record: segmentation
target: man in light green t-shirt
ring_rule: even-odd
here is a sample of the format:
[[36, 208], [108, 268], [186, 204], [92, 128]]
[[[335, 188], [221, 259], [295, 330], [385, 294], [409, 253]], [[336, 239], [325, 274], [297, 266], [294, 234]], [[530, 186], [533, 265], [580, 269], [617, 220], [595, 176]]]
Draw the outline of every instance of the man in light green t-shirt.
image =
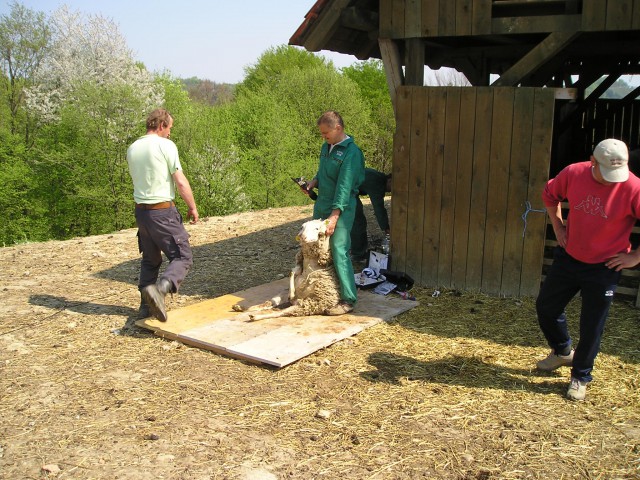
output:
[[[127, 159], [134, 188], [135, 214], [138, 231], [139, 250], [142, 254], [141, 266], [138, 287], [141, 293], [141, 301], [139, 317], [144, 318], [151, 315], [162, 321], [168, 320], [164, 301], [166, 294], [176, 292], [187, 274], [192, 264], [192, 253], [189, 241], [189, 236], [184, 227], [182, 217], [175, 205], [175, 188], [188, 206], [187, 219], [191, 219], [192, 224], [198, 221], [199, 216], [190, 185], [181, 168], [177, 147], [169, 138], [173, 122], [171, 115], [165, 109], [157, 109], [149, 114], [146, 123], [147, 133], [135, 141], [127, 150]], [[159, 271], [162, 264], [162, 252], [169, 258], [169, 263], [162, 276], [158, 279]]]

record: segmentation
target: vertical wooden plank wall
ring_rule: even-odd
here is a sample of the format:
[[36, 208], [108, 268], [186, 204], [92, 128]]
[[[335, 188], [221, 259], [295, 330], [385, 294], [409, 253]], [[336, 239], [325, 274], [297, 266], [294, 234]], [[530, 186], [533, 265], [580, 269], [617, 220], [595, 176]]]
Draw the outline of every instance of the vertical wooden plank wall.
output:
[[456, 33], [456, 4], [455, 0], [440, 0], [438, 15], [438, 36], [454, 36]]
[[410, 182], [410, 151], [412, 138], [411, 134], [412, 128], [412, 109], [414, 97], [414, 89], [402, 87], [397, 91], [396, 124], [396, 129], [394, 137], [392, 189], [393, 193], [392, 210], [391, 233], [393, 255], [391, 268], [401, 271], [408, 271], [407, 259], [411, 260], [407, 253], [407, 245], [409, 232], [408, 227], [410, 198], [409, 193], [411, 189]]
[[406, 251], [411, 253], [411, 261], [406, 264], [405, 270], [414, 280], [421, 282], [424, 222], [427, 217], [425, 213], [425, 199], [427, 188], [425, 184], [426, 178], [426, 164], [425, 160], [427, 144], [427, 127], [429, 107], [429, 101], [428, 90], [423, 88], [412, 89], [413, 95], [411, 114], [411, 121], [409, 162], [408, 213], [406, 233], [407, 237], [406, 244]]
[[406, 25], [405, 10], [405, 0], [393, 0], [393, 8], [391, 13], [391, 17], [393, 28], [393, 33], [395, 38], [406, 38], [405, 25]]
[[631, 15], [633, 11], [633, 0], [616, 0], [616, 1], [607, 1], [607, 13], [605, 26], [607, 30], [627, 30], [631, 29], [632, 21]]
[[493, 88], [493, 106], [492, 127], [490, 137], [490, 156], [488, 186], [488, 193], [486, 207], [486, 220], [482, 269], [482, 280], [481, 287], [482, 291], [498, 293], [500, 291], [505, 237], [506, 221], [517, 221], [513, 219], [507, 219], [507, 196], [509, 185], [512, 131], [514, 113], [513, 108], [515, 88]]
[[607, 138], [617, 138], [623, 140], [632, 148], [640, 145], [640, 101], [635, 101], [626, 103], [622, 103], [618, 100], [599, 99], [592, 108], [585, 109], [583, 116], [583, 125], [589, 134], [588, 143], [585, 147], [585, 151], [591, 151], [600, 140]]
[[467, 269], [462, 287], [468, 290], [480, 290], [482, 281], [482, 258], [484, 247], [484, 234], [486, 223], [486, 206], [488, 191], [488, 177], [489, 171], [491, 123], [493, 108], [493, 90], [489, 87], [477, 88], [475, 120], [474, 150], [472, 160], [472, 176], [471, 199], [469, 221], [469, 234], [467, 258]]
[[418, 38], [422, 37], [421, 25], [422, 21], [422, 0], [407, 0], [405, 3], [405, 38]]
[[[541, 197], [541, 192], [549, 177], [549, 159], [551, 155], [551, 148], [553, 127], [555, 95], [553, 89], [534, 89], [533, 112], [532, 119], [528, 192], [528, 198], [534, 210], [545, 210]], [[542, 265], [540, 259], [544, 254], [544, 245], [547, 219], [546, 213], [534, 212], [529, 212], [526, 218], [526, 230], [524, 239], [521, 282], [521, 295], [533, 295], [538, 292], [542, 270]]]
[[443, 142], [446, 113], [446, 88], [427, 88], [429, 99], [429, 104], [426, 127], [427, 141], [427, 147], [423, 161], [426, 163], [425, 192], [425, 203], [424, 208], [425, 216], [422, 235], [422, 260], [420, 281], [424, 284], [436, 285], [437, 281], [438, 256], [440, 249], [440, 225], [443, 188], [442, 179], [444, 153]]
[[472, 35], [486, 35], [491, 34], [492, 24], [492, 0], [473, 0], [472, 21]]
[[[521, 291], [517, 288], [521, 282], [521, 264], [523, 257], [524, 244], [523, 240], [528, 232], [525, 229], [525, 224], [522, 216], [528, 201], [540, 210], [540, 192], [529, 191], [529, 172], [531, 160], [531, 137], [533, 118], [534, 88], [517, 88], [515, 92], [513, 107], [514, 114], [511, 141], [511, 159], [509, 167], [509, 174], [510, 178], [507, 199], [506, 229], [505, 234], [502, 283], [500, 291], [504, 294], [510, 296], [518, 295]], [[526, 222], [530, 220], [529, 215], [535, 215], [530, 212], [526, 214]], [[538, 252], [541, 256], [544, 252]], [[522, 201], [525, 197], [524, 206]]]
[[548, 162], [551, 145], [554, 97], [553, 89], [517, 88], [402, 87], [399, 94], [397, 128], [395, 139], [392, 214], [392, 268], [406, 272], [423, 286], [457, 288], [510, 296], [536, 295], [541, 277], [546, 222], [544, 213], [528, 212], [526, 232], [522, 218], [528, 201], [534, 209], [542, 209], [540, 193], [548, 177]]
[[461, 88], [450, 87], [446, 89], [446, 115], [444, 123], [444, 137], [443, 154], [441, 206], [440, 215], [440, 233], [438, 259], [438, 269], [437, 273], [438, 283], [442, 284], [451, 285], [452, 279], [453, 250], [455, 234], [455, 220], [458, 165], [458, 159], [459, 141]]
[[623, 30], [636, 29], [640, 28], [640, 0], [583, 0], [582, 15], [582, 29], [586, 31], [611, 30]]
[[473, 2], [472, 0], [456, 0], [456, 5], [455, 9], [456, 15], [456, 35], [461, 36], [472, 35], [472, 24]]
[[439, 0], [421, 0], [422, 7], [421, 12], [422, 27], [421, 30], [423, 37], [431, 37], [438, 36], [439, 20]]
[[585, 31], [595, 31], [604, 30], [606, 22], [607, 0], [583, 0], [582, 15], [582, 29]]
[[[398, 39], [441, 36], [470, 35], [484, 35], [491, 34], [492, 18], [492, 0], [380, 0], [380, 37]], [[582, 30], [588, 31], [640, 29], [640, 0], [582, 0]]]
[[401, 39], [405, 38], [405, 24], [406, 20], [405, 15], [405, 0], [380, 0], [379, 7], [379, 34], [380, 38], [386, 38]]
[[482, 35], [491, 33], [492, 0], [380, 0], [380, 17], [379, 32], [381, 38], [403, 39], [408, 38], [465, 35]]
[[453, 248], [452, 271], [451, 285], [455, 288], [464, 289], [467, 266], [467, 253], [469, 249], [469, 218], [471, 209], [472, 169], [474, 162], [475, 130], [476, 88], [465, 88], [460, 90], [461, 94], [460, 105], [460, 122], [458, 142], [457, 178], [455, 195], [456, 201], [455, 208]]

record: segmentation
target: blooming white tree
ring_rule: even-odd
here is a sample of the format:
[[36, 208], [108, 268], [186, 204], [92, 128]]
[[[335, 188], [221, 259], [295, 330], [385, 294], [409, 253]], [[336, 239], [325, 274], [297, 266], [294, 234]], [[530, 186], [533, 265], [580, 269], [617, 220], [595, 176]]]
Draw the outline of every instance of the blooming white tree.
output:
[[[152, 75], [139, 63], [135, 61], [117, 25], [111, 19], [98, 15], [87, 15], [72, 11], [65, 5], [54, 12], [50, 19], [52, 42], [50, 54], [40, 66], [36, 75], [37, 85], [27, 90], [27, 104], [31, 110], [38, 113], [44, 122], [58, 119], [63, 106], [73, 105], [92, 115], [100, 114], [103, 119], [116, 124], [131, 117], [139, 120], [149, 109], [162, 103], [162, 89], [153, 79]], [[87, 98], [90, 93], [99, 97]]]
[[[109, 229], [128, 227], [131, 221], [130, 204], [132, 200], [126, 155], [127, 145], [143, 131], [145, 118], [149, 111], [163, 104], [164, 88], [140, 63], [135, 61], [117, 25], [112, 20], [99, 15], [86, 15], [63, 6], [54, 12], [50, 18], [52, 41], [51, 50], [38, 69], [34, 86], [26, 90], [26, 103], [29, 111], [35, 113], [43, 126], [49, 131], [48, 139], [57, 138], [57, 143], [49, 146], [43, 158], [55, 158], [59, 167], [70, 170], [65, 193], [76, 210], [86, 212], [87, 218], [82, 220], [89, 225], [98, 223]], [[91, 226], [95, 230], [100, 231], [99, 227]]]

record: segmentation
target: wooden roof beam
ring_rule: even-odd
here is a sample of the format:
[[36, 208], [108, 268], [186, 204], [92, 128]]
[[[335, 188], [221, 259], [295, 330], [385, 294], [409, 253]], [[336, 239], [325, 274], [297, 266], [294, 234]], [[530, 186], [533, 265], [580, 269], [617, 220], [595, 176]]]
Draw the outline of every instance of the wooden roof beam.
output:
[[625, 104], [628, 104], [639, 97], [640, 97], [640, 86], [638, 86], [622, 99]]
[[304, 46], [308, 51], [316, 52], [325, 49], [328, 42], [340, 25], [340, 20], [342, 12], [349, 4], [351, 0], [330, 0], [328, 4], [323, 8], [319, 16], [314, 23], [313, 27], [304, 42]]
[[379, 28], [379, 16], [377, 13], [353, 6], [345, 9], [340, 16], [341, 24], [346, 27], [367, 32], [377, 32]]
[[616, 82], [620, 78], [621, 74], [618, 72], [614, 72], [606, 77], [602, 83], [597, 86], [585, 100], [585, 102], [594, 102]]
[[568, 46], [573, 40], [579, 36], [580, 32], [555, 32], [550, 34], [539, 44], [535, 47], [494, 82], [491, 86], [517, 86], [526, 77], [534, 72]]
[[584, 99], [568, 116], [564, 118], [556, 130], [561, 134], [564, 133], [574, 122], [576, 118], [584, 112], [587, 108], [591, 107], [610, 86], [621, 76], [619, 72], [614, 72], [604, 79], [603, 82], [594, 89], [589, 96]]
[[495, 35], [505, 35], [535, 33], [558, 32], [571, 32], [579, 30], [582, 25], [582, 15], [553, 15], [551, 16], [511, 17], [501, 17], [492, 19], [491, 33]]

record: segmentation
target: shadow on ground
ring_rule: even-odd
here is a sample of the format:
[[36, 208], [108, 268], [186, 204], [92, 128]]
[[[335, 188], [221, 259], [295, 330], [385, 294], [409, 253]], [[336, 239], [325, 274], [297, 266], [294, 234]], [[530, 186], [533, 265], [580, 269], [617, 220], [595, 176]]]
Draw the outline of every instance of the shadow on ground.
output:
[[[440, 296], [432, 297], [433, 289], [418, 288], [414, 289], [421, 305], [416, 309], [396, 318], [396, 322], [403, 327], [424, 334], [453, 339], [463, 337], [483, 340], [509, 346], [534, 347], [549, 348], [539, 328], [536, 315], [534, 298], [500, 298], [474, 293], [454, 290], [441, 292]], [[622, 361], [632, 363], [640, 363], [640, 342], [636, 333], [640, 325], [640, 310], [619, 299], [612, 305], [599, 352], [616, 356]], [[580, 297], [575, 297], [566, 309], [570, 331], [575, 345], [579, 339]]]
[[[368, 362], [375, 369], [360, 373], [363, 378], [372, 382], [379, 382], [400, 385], [402, 379], [412, 382], [416, 381], [449, 385], [457, 385], [472, 388], [484, 389], [525, 390], [538, 393], [555, 394], [563, 394], [567, 385], [552, 381], [532, 382], [528, 380], [532, 374], [529, 369], [516, 369], [498, 366], [494, 364], [484, 362], [474, 357], [451, 356], [434, 361], [426, 362], [409, 357], [386, 352], [375, 352], [369, 356]], [[557, 378], [556, 374], [542, 374], [540, 376]]]
[[[250, 288], [276, 279], [278, 275], [288, 275], [295, 262], [295, 255], [298, 247], [295, 238], [301, 226], [309, 218], [303, 220], [290, 222], [244, 235], [217, 241], [193, 247], [194, 262], [192, 267], [180, 289], [182, 295], [212, 298]], [[129, 284], [137, 288], [140, 259], [122, 262], [114, 267], [95, 273], [97, 277]], [[165, 257], [161, 271], [168, 264]], [[131, 248], [137, 248], [132, 244]]]

